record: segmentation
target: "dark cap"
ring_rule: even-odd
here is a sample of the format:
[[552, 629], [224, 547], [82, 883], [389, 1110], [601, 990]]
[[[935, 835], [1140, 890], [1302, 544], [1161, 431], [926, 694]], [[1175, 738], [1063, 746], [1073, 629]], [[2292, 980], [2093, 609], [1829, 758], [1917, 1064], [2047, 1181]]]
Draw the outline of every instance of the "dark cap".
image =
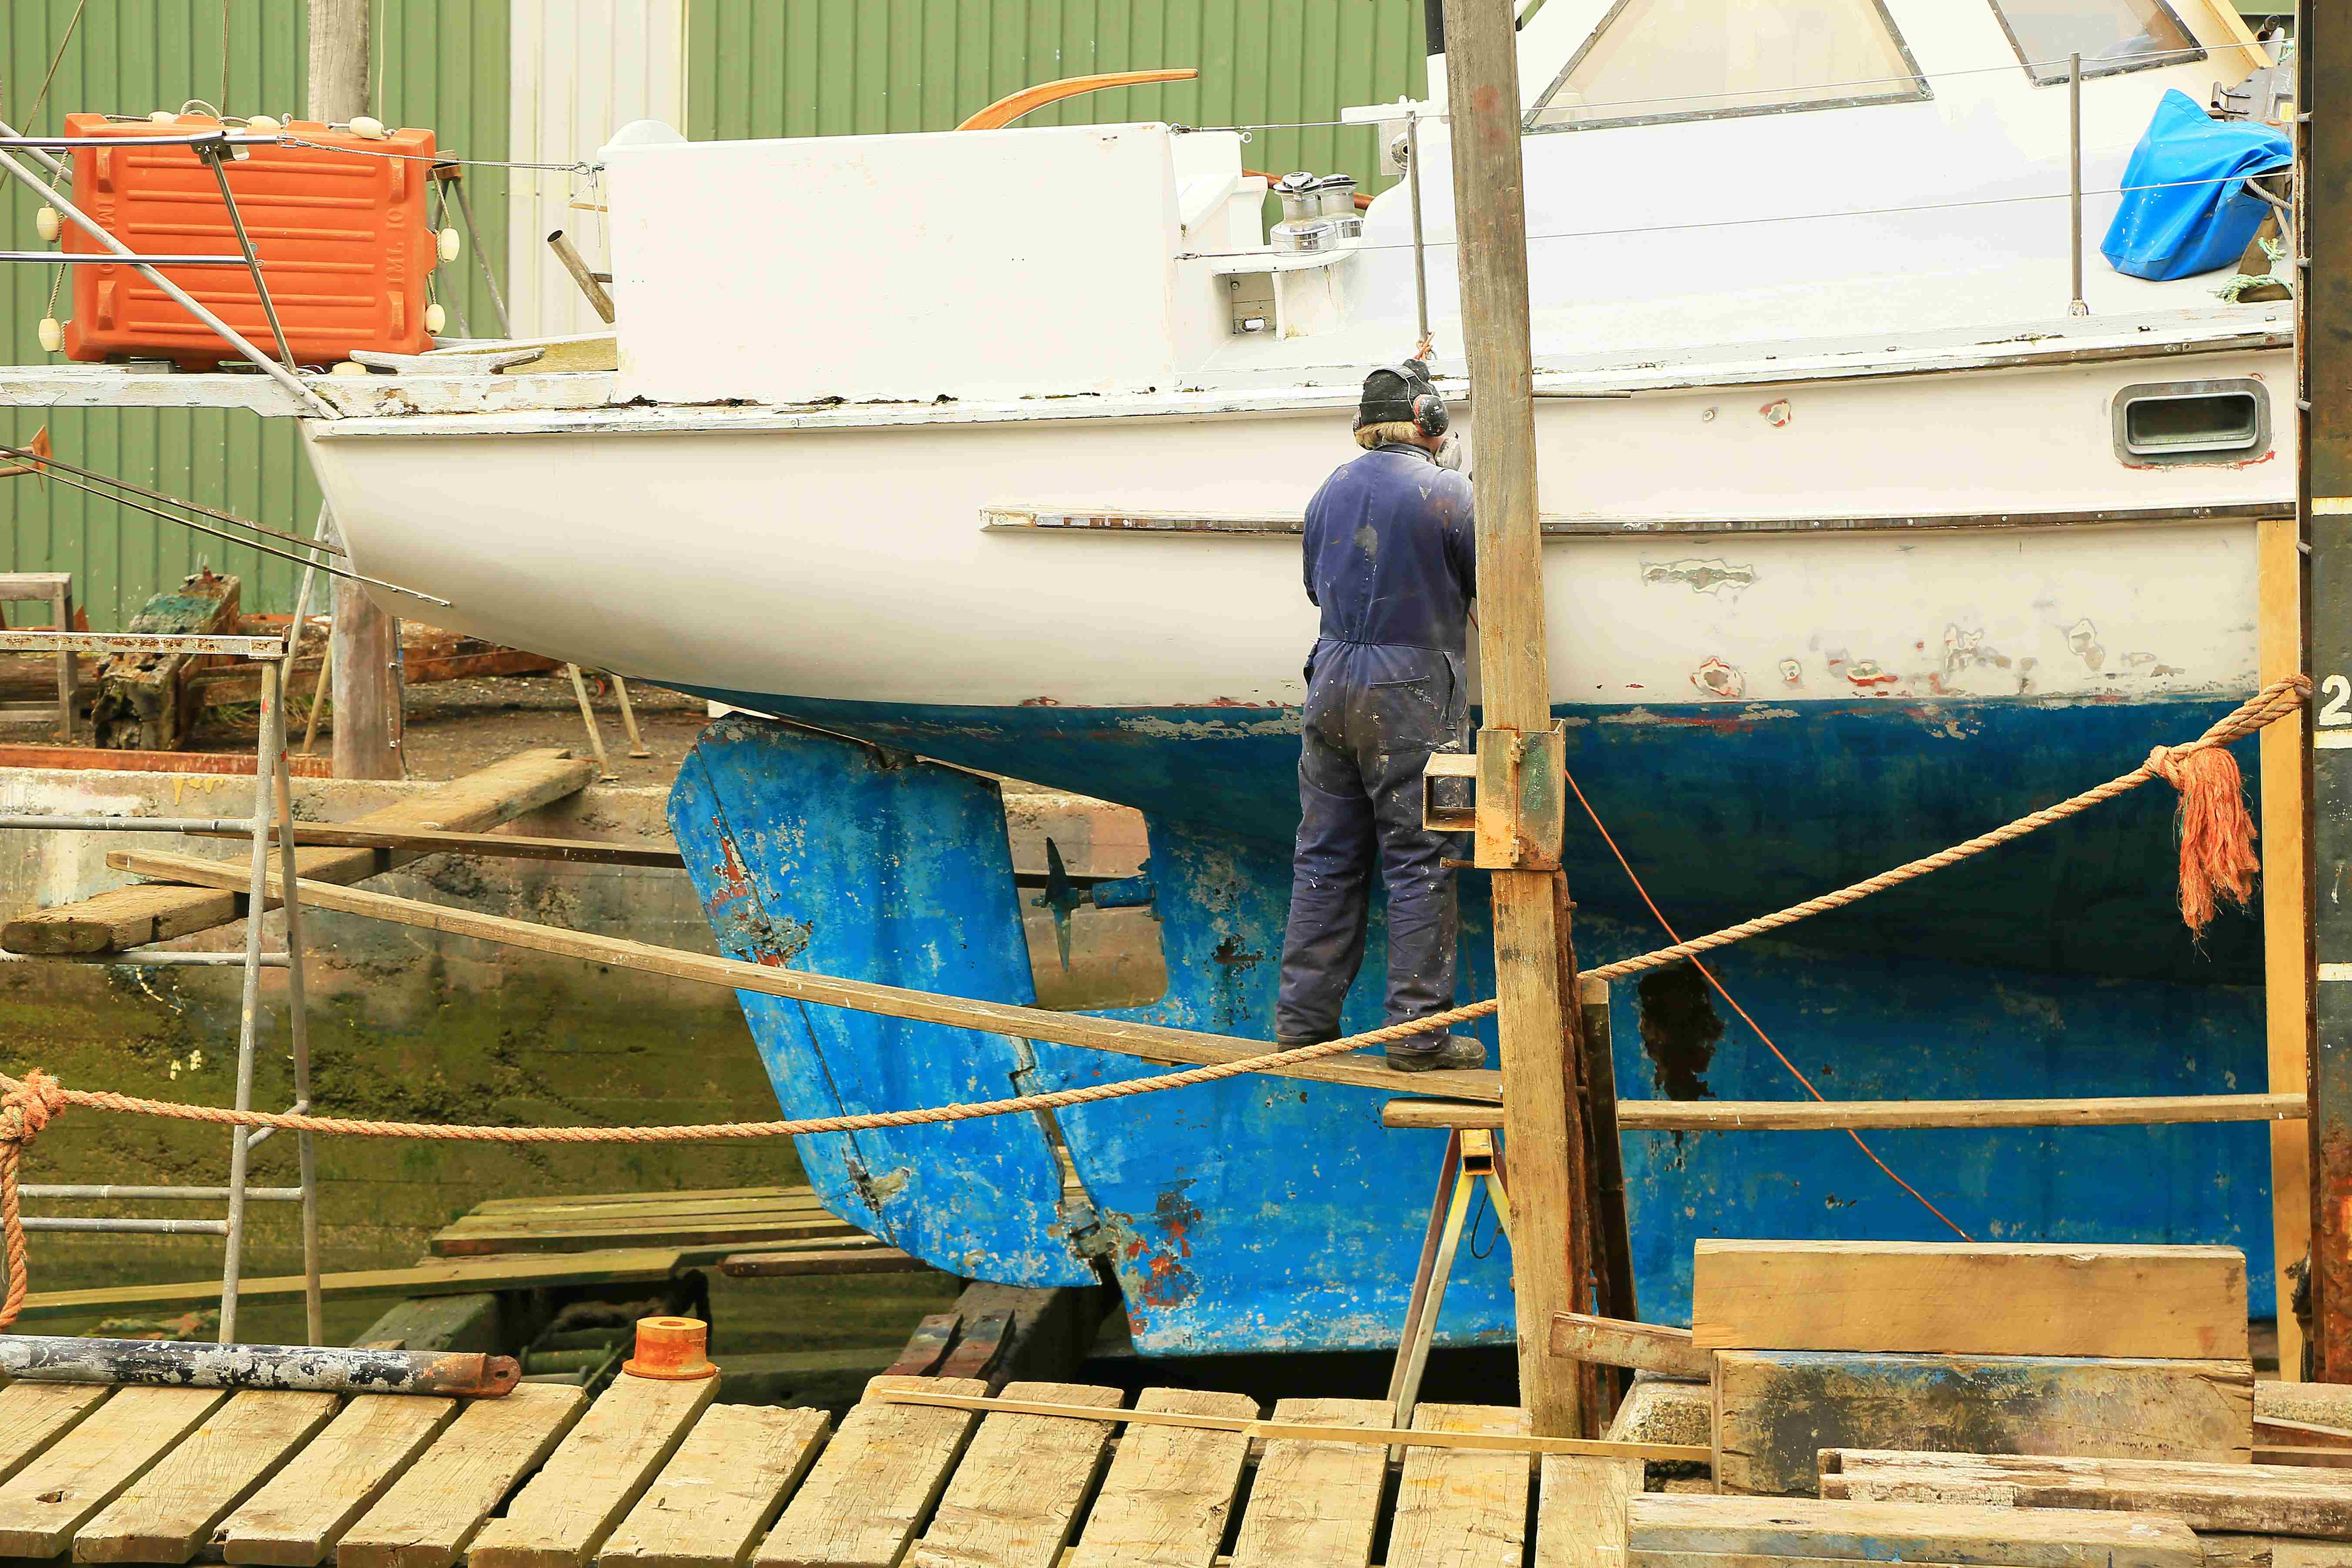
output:
[[1412, 422], [1415, 419], [1414, 399], [1435, 393], [1425, 364], [1418, 360], [1407, 360], [1397, 365], [1383, 366], [1370, 373], [1363, 383], [1355, 427], [1360, 429], [1372, 425], [1391, 422]]

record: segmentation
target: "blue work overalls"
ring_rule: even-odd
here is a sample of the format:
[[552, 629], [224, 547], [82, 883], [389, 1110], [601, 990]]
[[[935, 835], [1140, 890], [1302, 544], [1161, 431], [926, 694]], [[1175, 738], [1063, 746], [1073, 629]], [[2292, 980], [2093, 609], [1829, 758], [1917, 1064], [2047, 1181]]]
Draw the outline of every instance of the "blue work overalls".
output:
[[[1308, 659], [1298, 779], [1301, 812], [1276, 1018], [1277, 1038], [1287, 1044], [1338, 1038], [1342, 1004], [1363, 958], [1371, 870], [1377, 863], [1388, 895], [1387, 1024], [1424, 1017], [1453, 1006], [1458, 920], [1454, 873], [1441, 863], [1458, 850], [1455, 837], [1423, 828], [1421, 778], [1432, 751], [1458, 749], [1466, 739], [1468, 698], [1463, 664], [1475, 572], [1471, 484], [1412, 445], [1380, 446], [1336, 470], [1306, 510], [1303, 572], [1308, 598], [1321, 609], [1320, 635]], [[1391, 1050], [1437, 1047], [1440, 1034], [1391, 1045]]]

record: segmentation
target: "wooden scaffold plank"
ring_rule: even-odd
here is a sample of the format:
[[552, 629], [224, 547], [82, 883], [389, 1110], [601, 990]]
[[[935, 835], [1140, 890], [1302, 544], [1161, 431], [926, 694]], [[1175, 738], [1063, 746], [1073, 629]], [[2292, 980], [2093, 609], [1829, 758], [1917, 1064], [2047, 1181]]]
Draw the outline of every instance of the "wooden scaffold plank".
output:
[[[1528, 1455], [1490, 1451], [1416, 1447], [1406, 1450], [1386, 1560], [1389, 1568], [1517, 1568], [1523, 1562], [1532, 1459]], [[1476, 1405], [1421, 1405], [1412, 1420], [1416, 1430], [1526, 1435], [1531, 1431], [1528, 1414], [1523, 1409]]]
[[111, 1390], [100, 1385], [19, 1383], [0, 1390], [0, 1481], [16, 1473], [89, 1415]]
[[2153, 1513], [2178, 1519], [2198, 1531], [2352, 1541], [2352, 1479], [2338, 1471], [2288, 1466], [1988, 1454], [1832, 1449], [1822, 1454], [1822, 1496], [1871, 1501], [1951, 1502], [2036, 1509], [2100, 1510]]
[[624, 1372], [589, 1409], [501, 1517], [486, 1525], [467, 1552], [472, 1568], [581, 1568], [638, 1500], [717, 1394], [717, 1376], [684, 1381], [635, 1376]]
[[2123, 1513], [1726, 1497], [1644, 1495], [1628, 1500], [1627, 1535], [1631, 1568], [1757, 1568], [1831, 1561], [2047, 1568], [2203, 1568], [2203, 1552], [2195, 1536], [2178, 1521]]
[[985, 1397], [986, 1383], [974, 1379], [882, 1376], [867, 1383], [868, 1399], [851, 1412], [753, 1558], [755, 1568], [894, 1568], [933, 1510], [980, 1417], [974, 1413], [940, 1408], [877, 1404], [870, 1396], [878, 1390], [896, 1388]]
[[[1266, 1443], [1234, 1546], [1232, 1568], [1367, 1568], [1379, 1517], [1387, 1457], [1385, 1446], [1336, 1441], [1282, 1439]], [[1287, 1399], [1276, 1403], [1274, 1420], [1313, 1425], [1387, 1428], [1394, 1410], [1384, 1400]]]
[[1628, 1500], [1643, 1491], [1646, 1470], [1643, 1461], [1548, 1454], [1541, 1458], [1534, 1568], [1624, 1568], [1626, 1558], [1625, 1520]]
[[721, 1405], [707, 1410], [668, 1463], [597, 1555], [601, 1568], [730, 1568], [745, 1561], [814, 1461], [832, 1423], [824, 1410]]
[[1693, 1342], [1699, 1350], [1799, 1350], [2243, 1361], [2249, 1355], [2244, 1256], [2234, 1247], [1701, 1239], [1695, 1245]]
[[[1067, 1546], [1080, 1510], [1095, 1489], [1111, 1437], [1112, 1423], [1000, 1412], [984, 1417], [942, 1496], [932, 1523], [908, 1560], [913, 1568], [1053, 1568]], [[1006, 1384], [1003, 1396], [1118, 1410], [1124, 1402], [1118, 1390], [1103, 1387], [1050, 1383], [1014, 1383]]]
[[524, 1384], [499, 1398], [468, 1402], [443, 1436], [397, 1479], [381, 1500], [344, 1536], [334, 1554], [338, 1568], [448, 1568], [518, 1479], [537, 1467], [579, 1418], [588, 1401], [581, 1388], [564, 1385]]
[[[1068, 1568], [1212, 1568], [1223, 1541], [1250, 1447], [1245, 1434], [1208, 1429], [1131, 1426], [1127, 1427]], [[1241, 1394], [1153, 1388], [1139, 1397], [1135, 1409], [1254, 1419], [1259, 1415], [1255, 1401]]]
[[311, 1568], [327, 1559], [350, 1526], [370, 1508], [456, 1416], [460, 1405], [455, 1399], [369, 1394], [354, 1397], [319, 1436], [217, 1528], [214, 1537], [229, 1563]]
[[74, 1560], [86, 1563], [186, 1563], [207, 1540], [215, 1527], [333, 1416], [341, 1401], [336, 1394], [312, 1392], [250, 1390], [236, 1394], [210, 1414], [164, 1457], [75, 1533]]
[[52, 1557], [63, 1552], [77, 1528], [119, 1495], [227, 1396], [218, 1390], [131, 1387], [119, 1390], [94, 1413], [0, 1486], [0, 1556]]

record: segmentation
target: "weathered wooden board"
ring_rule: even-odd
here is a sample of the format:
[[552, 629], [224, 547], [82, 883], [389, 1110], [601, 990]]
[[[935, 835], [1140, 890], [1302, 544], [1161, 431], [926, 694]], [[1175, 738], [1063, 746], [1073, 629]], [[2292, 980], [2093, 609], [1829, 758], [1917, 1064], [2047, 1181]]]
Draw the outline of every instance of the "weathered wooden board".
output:
[[1705, 1381], [1712, 1374], [1710, 1353], [1697, 1348], [1689, 1330], [1571, 1312], [1555, 1313], [1550, 1331], [1550, 1353], [1554, 1356], [1602, 1364], [1649, 1370], [1671, 1378]]
[[[895, 1568], [932, 1510], [979, 1418], [975, 1413], [943, 1408], [876, 1404], [869, 1401], [851, 1411], [752, 1560], [761, 1568]], [[986, 1384], [975, 1379], [877, 1377], [867, 1384], [867, 1392], [894, 1387], [984, 1397]]]
[[336, 1551], [337, 1568], [448, 1568], [518, 1479], [537, 1467], [579, 1418], [588, 1401], [581, 1388], [525, 1383], [503, 1397], [468, 1402], [449, 1427], [344, 1536]]
[[1725, 1492], [1797, 1496], [1817, 1491], [1816, 1456], [1823, 1448], [1937, 1450], [2246, 1462], [2252, 1458], [2252, 1381], [2250, 1363], [2040, 1357], [1974, 1357], [1783, 1351], [1717, 1352], [1714, 1399], [1715, 1479]]
[[1644, 1495], [1629, 1499], [1626, 1527], [1629, 1553], [1637, 1568], [1652, 1556], [1698, 1554], [1749, 1559], [1793, 1559], [2000, 1565], [2005, 1568], [2202, 1568], [2203, 1552], [2195, 1536], [2177, 1521], [2124, 1513], [1727, 1497]]
[[[1266, 1442], [1232, 1555], [1232, 1568], [1366, 1568], [1378, 1522], [1387, 1456], [1385, 1447], [1322, 1440], [1281, 1439]], [[1394, 1411], [1385, 1401], [1286, 1398], [1276, 1405], [1275, 1420], [1327, 1426], [1387, 1428]]]
[[[1132, 1426], [1127, 1427], [1067, 1568], [1212, 1568], [1226, 1531], [1245, 1463], [1249, 1439], [1239, 1432]], [[1152, 1388], [1139, 1397], [1135, 1409], [1254, 1419], [1260, 1414], [1255, 1401], [1240, 1394]]]
[[84, 1419], [111, 1391], [105, 1386], [19, 1382], [0, 1390], [0, 1481], [12, 1475]]
[[539, 1472], [512, 1501], [504, 1516], [488, 1523], [467, 1553], [473, 1568], [581, 1568], [646, 1490], [718, 1393], [717, 1376], [688, 1381], [645, 1378], [622, 1373], [577, 1422]]
[[121, 1492], [227, 1396], [220, 1391], [136, 1387], [120, 1389], [100, 1407], [104, 1418], [85, 1418], [0, 1486], [0, 1556], [48, 1557], [62, 1552], [76, 1529]]
[[[1518, 1568], [1524, 1559], [1532, 1466], [1529, 1456], [1491, 1451], [1417, 1447], [1407, 1450], [1395, 1503], [1386, 1562], [1388, 1568]], [[1475, 1405], [1422, 1405], [1415, 1409], [1412, 1425], [1417, 1430], [1528, 1435], [1532, 1430], [1525, 1409]]]
[[2275, 1466], [1993, 1454], [1832, 1450], [1822, 1455], [1823, 1495], [1854, 1500], [2135, 1511], [2179, 1518], [2196, 1531], [2319, 1538], [2352, 1542], [2352, 1477], [2338, 1471]]
[[2258, 1420], [2285, 1421], [2352, 1429], [2352, 1384], [2313, 1383], [2287, 1383], [2264, 1380], [2256, 1386], [2255, 1411]]
[[327, 1559], [342, 1536], [457, 1415], [459, 1406], [455, 1399], [374, 1394], [353, 1397], [325, 1430], [215, 1529], [215, 1539], [228, 1563], [310, 1568]]
[[[241, 898], [207, 887], [133, 887], [104, 892], [79, 902], [18, 914], [0, 927], [0, 946], [15, 952], [48, 955], [95, 953], [136, 946], [225, 924], [236, 918]], [[437, 827], [465, 831], [486, 830], [575, 792], [594, 778], [594, 764], [557, 750], [525, 751], [459, 779], [354, 819], [353, 826]], [[320, 847], [297, 850], [298, 873], [301, 878], [334, 883], [355, 882], [429, 852]]]
[[2325, 1541], [2283, 1536], [2200, 1531], [2198, 1537], [2205, 1553], [2205, 1568], [2352, 1568], [2352, 1542]]
[[2233, 1360], [2249, 1356], [2243, 1254], [2231, 1247], [1702, 1239], [1696, 1244], [1693, 1294], [1694, 1342], [1699, 1350], [1766, 1349]]
[[149, 1470], [76, 1532], [73, 1552], [76, 1561], [89, 1563], [185, 1563], [206, 1542], [214, 1528], [335, 1415], [341, 1398], [322, 1392], [244, 1391], [229, 1397]]
[[1548, 1454], [1540, 1463], [1534, 1568], [1624, 1568], [1626, 1558], [1625, 1519], [1629, 1499], [1643, 1490], [1643, 1461]]
[[[1100, 1475], [1112, 1432], [1112, 1423], [1000, 1412], [984, 1417], [940, 1500], [934, 1521], [908, 1560], [914, 1568], [1054, 1568], [1069, 1542], [1078, 1515]], [[1125, 1396], [1113, 1388], [1053, 1383], [1012, 1383], [1003, 1390], [1003, 1397], [1119, 1409]]]
[[832, 1424], [825, 1411], [749, 1405], [715, 1405], [705, 1412], [656, 1479], [596, 1555], [602, 1568], [727, 1568], [744, 1561], [775, 1519], [786, 1498], [812, 1466]]

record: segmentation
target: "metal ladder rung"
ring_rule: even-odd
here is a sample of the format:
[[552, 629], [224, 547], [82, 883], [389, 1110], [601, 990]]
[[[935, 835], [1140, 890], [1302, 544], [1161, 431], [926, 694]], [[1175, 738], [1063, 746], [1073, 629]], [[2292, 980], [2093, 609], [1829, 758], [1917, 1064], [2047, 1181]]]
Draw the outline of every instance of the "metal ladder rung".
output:
[[[185, 1186], [154, 1185], [26, 1184], [19, 1189], [22, 1197], [72, 1201], [182, 1201], [210, 1202], [226, 1201], [231, 1190], [225, 1186]], [[299, 1200], [303, 1191], [299, 1187], [247, 1187], [247, 1201], [295, 1202]]]

